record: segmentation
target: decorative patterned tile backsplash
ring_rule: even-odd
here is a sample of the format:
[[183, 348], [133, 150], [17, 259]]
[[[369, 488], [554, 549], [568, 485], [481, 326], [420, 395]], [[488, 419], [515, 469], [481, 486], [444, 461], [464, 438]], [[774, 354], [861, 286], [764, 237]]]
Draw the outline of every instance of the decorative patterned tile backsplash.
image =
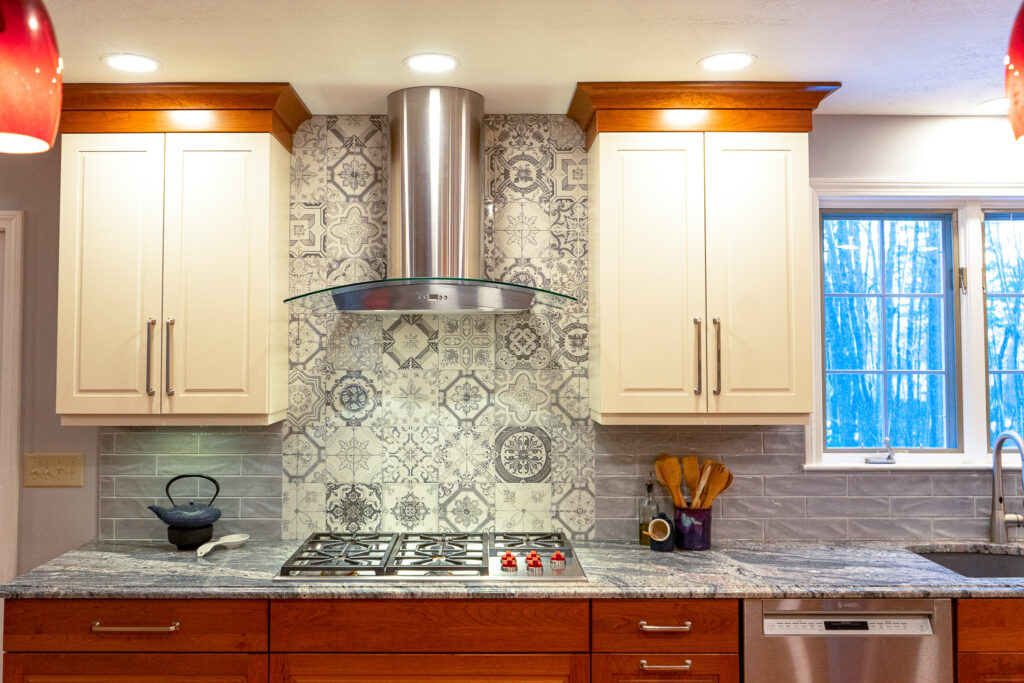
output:
[[[258, 430], [110, 429], [101, 433], [101, 537], [106, 538], [165, 538], [164, 526], [144, 507], [163, 498], [163, 484], [174, 474], [198, 470], [220, 478], [224, 515], [217, 532], [244, 531], [259, 537], [301, 538], [313, 531], [563, 529], [575, 537], [635, 539], [638, 499], [657, 453], [696, 454], [724, 461], [737, 477], [715, 508], [714, 534], [717, 539], [880, 538], [983, 538], [987, 534], [989, 475], [933, 472], [805, 474], [803, 430], [799, 427], [600, 427], [590, 423], [588, 405], [587, 226], [587, 174], [583, 135], [574, 122], [562, 116], [514, 115], [485, 118], [487, 212], [483, 244], [487, 277], [552, 289], [579, 297], [580, 304], [559, 311], [540, 307], [524, 315], [417, 316], [294, 313], [290, 323], [290, 405], [287, 423]], [[384, 116], [317, 116], [299, 127], [292, 159], [291, 292], [381, 278], [386, 272], [386, 129]], [[1007, 473], [1008, 509], [1021, 509], [1021, 477]], [[206, 492], [205, 485], [191, 484], [183, 494]]]
[[[586, 159], [581, 131], [558, 116], [489, 116], [486, 120], [487, 213], [484, 240], [486, 277], [573, 293], [584, 300], [568, 309], [541, 308], [520, 315], [366, 315], [293, 313], [291, 335], [291, 401], [283, 444], [285, 537], [304, 537], [313, 531], [563, 529], [576, 537], [592, 537], [595, 525], [593, 431], [588, 418], [586, 360]], [[386, 129], [383, 117], [320, 117], [305, 124], [296, 139], [293, 159], [292, 292], [384, 276], [385, 258]]]

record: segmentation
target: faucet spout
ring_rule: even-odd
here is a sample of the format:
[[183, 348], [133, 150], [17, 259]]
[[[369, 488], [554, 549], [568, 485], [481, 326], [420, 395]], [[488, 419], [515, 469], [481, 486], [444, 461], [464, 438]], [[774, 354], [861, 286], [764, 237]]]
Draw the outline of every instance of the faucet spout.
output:
[[[993, 447], [992, 488], [992, 506], [990, 526], [990, 542], [1004, 544], [1008, 542], [1007, 527], [1007, 521], [1015, 521], [1020, 525], [1021, 517], [1018, 513], [1008, 517], [1005, 511], [1002, 471], [1002, 449], [1007, 441], [1012, 441], [1024, 460], [1024, 442], [1017, 432], [1009, 430], [1000, 434], [996, 439]], [[1024, 468], [1022, 468], [1022, 483], [1024, 483]]]

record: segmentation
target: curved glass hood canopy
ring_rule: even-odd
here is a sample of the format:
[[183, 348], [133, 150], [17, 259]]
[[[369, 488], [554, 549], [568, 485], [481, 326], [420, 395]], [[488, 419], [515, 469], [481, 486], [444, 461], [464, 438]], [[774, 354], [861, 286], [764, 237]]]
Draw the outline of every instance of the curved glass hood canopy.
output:
[[502, 283], [485, 279], [482, 266], [483, 156], [483, 96], [461, 88], [426, 86], [395, 91], [388, 96], [388, 116], [390, 140], [387, 279], [330, 287], [285, 300], [316, 310], [332, 305], [341, 310], [353, 312], [449, 313], [514, 312], [529, 309], [535, 302], [560, 306], [577, 299], [521, 284]]
[[484, 280], [445, 278], [408, 278], [372, 281], [327, 288], [286, 299], [286, 303], [293, 303], [312, 311], [336, 308], [343, 311], [369, 313], [513, 313], [528, 309], [536, 303], [559, 308], [577, 300], [573, 297], [527, 286]]

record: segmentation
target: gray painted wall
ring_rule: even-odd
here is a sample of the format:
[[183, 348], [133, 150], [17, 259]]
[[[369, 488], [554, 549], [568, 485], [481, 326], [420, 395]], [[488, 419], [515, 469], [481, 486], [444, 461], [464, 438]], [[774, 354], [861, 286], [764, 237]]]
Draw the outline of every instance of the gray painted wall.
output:
[[55, 412], [57, 279], [59, 219], [59, 175], [60, 155], [59, 144], [48, 153], [36, 155], [0, 155], [0, 209], [25, 211], [24, 234], [24, 256], [21, 414], [21, 452], [84, 452], [86, 465], [84, 488], [59, 489], [20, 489], [19, 571], [25, 571], [95, 537], [97, 526], [97, 451], [98, 431], [94, 428], [62, 427]]

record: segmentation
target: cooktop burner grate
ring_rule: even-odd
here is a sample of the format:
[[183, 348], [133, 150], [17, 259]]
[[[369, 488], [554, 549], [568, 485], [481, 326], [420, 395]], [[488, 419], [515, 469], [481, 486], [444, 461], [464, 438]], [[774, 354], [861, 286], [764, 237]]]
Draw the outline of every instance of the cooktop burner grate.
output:
[[538, 533], [534, 532], [497, 532], [493, 534], [492, 548], [501, 550], [510, 549], [538, 549], [564, 550], [572, 547], [563, 532]]

